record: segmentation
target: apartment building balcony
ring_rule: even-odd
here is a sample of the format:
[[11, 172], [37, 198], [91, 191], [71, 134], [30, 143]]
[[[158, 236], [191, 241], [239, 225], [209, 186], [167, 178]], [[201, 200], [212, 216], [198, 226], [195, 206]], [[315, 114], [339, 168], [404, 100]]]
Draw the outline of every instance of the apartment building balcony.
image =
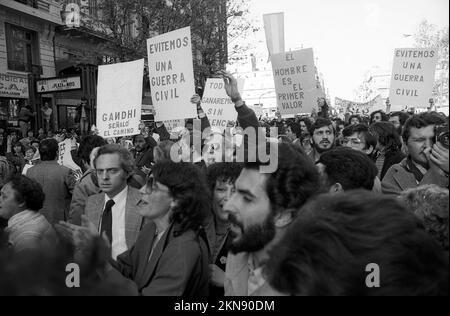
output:
[[52, 0], [3, 0], [0, 2], [0, 6], [32, 16], [39, 19], [59, 25], [63, 24], [61, 17], [61, 4], [56, 1]]

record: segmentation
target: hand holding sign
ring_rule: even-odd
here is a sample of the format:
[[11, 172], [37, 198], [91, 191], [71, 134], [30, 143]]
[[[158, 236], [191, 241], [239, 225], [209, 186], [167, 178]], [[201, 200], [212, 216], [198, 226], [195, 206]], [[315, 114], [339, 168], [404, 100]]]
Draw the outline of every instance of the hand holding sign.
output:
[[190, 102], [196, 104], [198, 107], [201, 103], [201, 97], [197, 94], [195, 94], [190, 100]]
[[223, 76], [224, 81], [225, 85], [225, 89], [227, 94], [234, 103], [236, 103], [243, 100], [242, 99], [238, 89], [238, 83], [236, 79], [230, 72], [223, 70], [224, 71], [219, 71], [219, 74]]

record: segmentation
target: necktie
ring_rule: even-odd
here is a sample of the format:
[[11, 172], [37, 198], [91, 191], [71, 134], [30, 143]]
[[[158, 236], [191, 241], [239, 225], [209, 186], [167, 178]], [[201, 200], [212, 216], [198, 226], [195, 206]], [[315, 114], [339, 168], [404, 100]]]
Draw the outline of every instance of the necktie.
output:
[[112, 243], [112, 207], [113, 207], [115, 203], [113, 200], [109, 200], [106, 204], [102, 217], [101, 230], [100, 229], [101, 233], [106, 232], [106, 234], [110, 242]]

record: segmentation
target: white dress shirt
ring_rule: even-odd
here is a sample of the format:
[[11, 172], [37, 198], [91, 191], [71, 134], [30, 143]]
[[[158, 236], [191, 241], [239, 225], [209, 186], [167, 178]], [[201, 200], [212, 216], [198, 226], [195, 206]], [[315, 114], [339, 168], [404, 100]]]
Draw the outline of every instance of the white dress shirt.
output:
[[[111, 210], [112, 218], [112, 233], [111, 254], [113, 259], [116, 260], [117, 256], [128, 250], [126, 242], [125, 229], [125, 225], [126, 203], [128, 191], [128, 185], [122, 191], [113, 198], [113, 200], [115, 203]], [[103, 207], [103, 211], [105, 208], [107, 203], [111, 198], [105, 193], [105, 201]], [[100, 223], [99, 232], [101, 228], [101, 224]]]

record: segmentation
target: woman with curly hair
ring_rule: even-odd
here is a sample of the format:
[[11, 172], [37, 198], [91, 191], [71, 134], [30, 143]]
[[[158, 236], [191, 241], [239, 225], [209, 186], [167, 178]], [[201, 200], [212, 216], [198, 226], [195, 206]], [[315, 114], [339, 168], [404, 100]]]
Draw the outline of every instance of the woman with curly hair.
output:
[[386, 122], [378, 122], [370, 125], [369, 130], [373, 136], [374, 135], [377, 140], [376, 152], [373, 158], [377, 167], [379, 173], [378, 174], [379, 179], [382, 180], [386, 174], [390, 167], [401, 162], [405, 157], [401, 150], [402, 144], [400, 137], [398, 134], [396, 129], [392, 123]]
[[[114, 281], [122, 288], [132, 289], [136, 295], [155, 296], [208, 296], [209, 276], [209, 252], [203, 237], [203, 230], [202, 226], [212, 206], [209, 190], [206, 184], [206, 180], [197, 167], [188, 163], [175, 163], [171, 161], [163, 161], [156, 164], [153, 169], [153, 175], [141, 190], [141, 199], [138, 212], [148, 221], [140, 233], [134, 246], [117, 257], [117, 261], [113, 261], [105, 266], [103, 277], [105, 281]], [[84, 229], [67, 223], [60, 223], [65, 228], [73, 229], [74, 236], [90, 235], [91, 241], [99, 231], [83, 218]], [[86, 244], [93, 244], [87, 240], [77, 243], [74, 237], [75, 249], [85, 248], [81, 253], [88, 253], [93, 250], [86, 249]], [[77, 234], [77, 230], [81, 230], [83, 234]]]

